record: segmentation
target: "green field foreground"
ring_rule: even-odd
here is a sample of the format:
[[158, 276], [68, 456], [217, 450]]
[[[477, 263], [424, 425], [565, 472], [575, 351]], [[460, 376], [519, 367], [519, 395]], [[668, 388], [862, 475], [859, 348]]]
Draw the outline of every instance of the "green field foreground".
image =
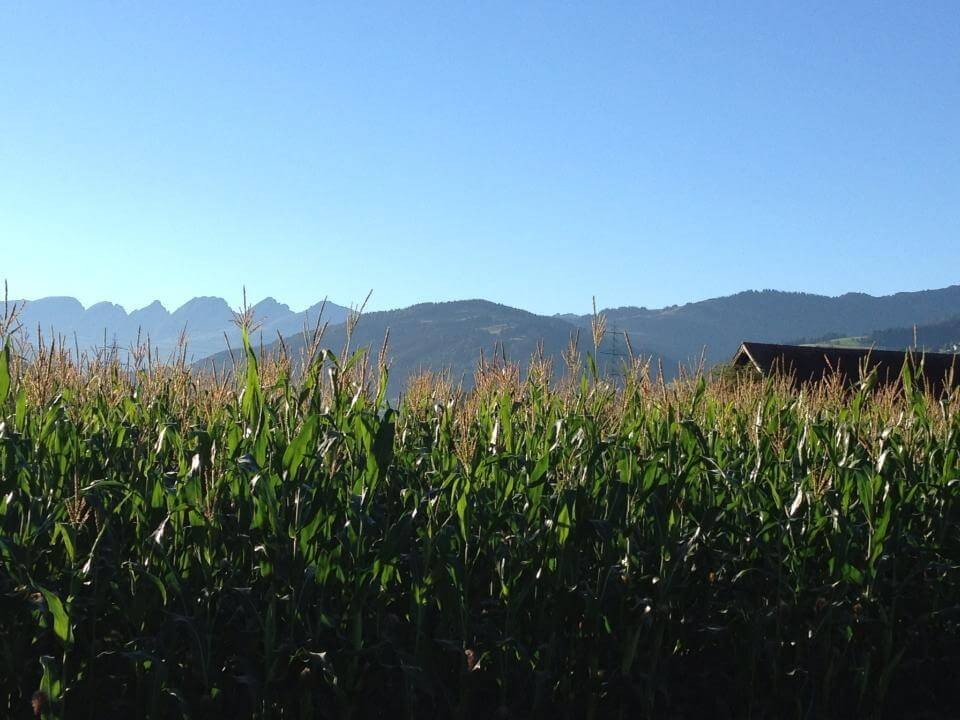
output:
[[284, 360], [258, 362], [249, 347], [236, 376], [202, 378], [182, 366], [123, 365], [107, 357], [75, 365], [63, 350], [47, 349], [27, 363], [7, 343], [0, 367], [0, 715], [55, 718], [526, 718], [710, 718], [956, 717], [960, 669], [960, 420], [956, 398], [926, 396], [905, 376], [903, 388], [848, 391], [827, 384], [797, 392], [786, 383], [749, 378], [693, 379], [666, 386], [649, 381], [637, 364], [615, 388], [586, 368], [549, 383], [554, 369], [535, 362], [528, 378], [503, 362], [478, 368], [476, 390], [461, 394], [440, 376], [420, 377], [396, 408], [384, 401], [384, 369], [364, 356], [318, 352], [294, 381]]

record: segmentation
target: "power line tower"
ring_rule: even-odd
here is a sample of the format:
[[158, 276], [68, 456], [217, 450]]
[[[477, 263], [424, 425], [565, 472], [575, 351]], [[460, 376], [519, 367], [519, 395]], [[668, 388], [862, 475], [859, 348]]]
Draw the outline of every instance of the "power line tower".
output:
[[623, 333], [614, 325], [604, 331], [603, 336], [604, 340], [609, 337], [609, 343], [605, 349], [603, 341], [597, 353], [605, 358], [600, 369], [604, 375], [616, 380], [622, 380], [624, 376], [623, 370], [625, 362], [629, 357], [627, 348], [620, 349], [624, 339]]

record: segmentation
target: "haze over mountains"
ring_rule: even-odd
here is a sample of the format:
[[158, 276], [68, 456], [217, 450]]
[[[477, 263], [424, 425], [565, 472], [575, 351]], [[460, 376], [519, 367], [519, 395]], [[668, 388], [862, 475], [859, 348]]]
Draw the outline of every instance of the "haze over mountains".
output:
[[[127, 313], [122, 306], [103, 301], [86, 308], [76, 299], [69, 297], [48, 297], [24, 302], [19, 319], [25, 330], [35, 338], [38, 330], [45, 340], [62, 336], [71, 347], [75, 344], [82, 350], [115, 345], [124, 349], [147, 337], [163, 360], [176, 351], [182, 332], [187, 337], [187, 359], [198, 360], [225, 349], [227, 337], [235, 348], [241, 339], [231, 307], [224, 299], [215, 297], [195, 297], [171, 313], [158, 300], [146, 307]], [[316, 323], [323, 303], [319, 302], [301, 312], [293, 312], [289, 306], [268, 297], [254, 305], [255, 316], [261, 324], [257, 334], [266, 342], [273, 342], [279, 334], [285, 337], [302, 332], [305, 323], [311, 326]], [[329, 301], [323, 309], [323, 320], [332, 324], [345, 322], [348, 309]]]
[[[626, 355], [628, 338], [634, 352], [654, 358], [670, 376], [679, 364], [696, 365], [702, 352], [708, 366], [729, 359], [741, 341], [789, 342], [827, 336], [857, 337], [900, 338], [904, 332], [882, 336], [880, 330], [947, 323], [960, 316], [960, 285], [877, 297], [855, 292], [835, 297], [772, 290], [740, 292], [734, 295], [657, 309], [623, 307], [604, 310], [608, 331], [602, 347], [601, 363], [617, 363]], [[469, 381], [481, 351], [491, 355], [497, 347], [510, 359], [524, 364], [541, 344], [544, 354], [558, 365], [572, 335], [580, 331], [580, 350], [591, 349], [590, 314], [538, 315], [482, 299], [420, 304], [403, 309], [367, 313], [360, 320], [352, 340], [353, 346], [379, 348], [389, 327], [393, 390], [419, 369], [448, 369], [455, 378]], [[115, 342], [122, 347], [134, 343], [139, 329], [163, 355], [173, 351], [183, 330], [188, 338], [188, 357], [196, 361], [227, 362], [225, 334], [234, 348], [240, 343], [230, 306], [221, 298], [199, 297], [170, 313], [159, 302], [127, 314], [120, 306], [101, 302], [86, 309], [73, 298], [48, 298], [27, 302], [21, 316], [23, 325], [35, 333], [38, 325], [47, 337], [59, 333], [85, 349]], [[302, 330], [316, 321], [320, 303], [298, 313], [270, 297], [254, 305], [255, 318], [262, 324], [257, 335], [269, 349], [280, 335], [294, 354], [303, 345]], [[348, 309], [328, 302], [323, 317], [330, 325], [323, 345], [339, 350], [346, 338], [344, 323]]]

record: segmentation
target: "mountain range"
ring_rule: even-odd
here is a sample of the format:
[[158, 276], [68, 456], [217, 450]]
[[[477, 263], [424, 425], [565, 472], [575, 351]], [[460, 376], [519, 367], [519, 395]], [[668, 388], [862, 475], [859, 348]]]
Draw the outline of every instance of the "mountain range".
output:
[[[905, 292], [879, 297], [854, 292], [835, 297], [773, 290], [753, 291], [663, 308], [621, 307], [602, 310], [608, 324], [599, 359], [608, 364], [617, 364], [627, 353], [627, 340], [636, 353], [654, 358], [670, 377], [679, 364], [696, 365], [702, 359], [709, 366], [729, 359], [741, 341], [798, 342], [801, 338], [878, 337], [886, 329], [943, 324], [960, 317], [960, 284], [940, 289]], [[391, 384], [399, 388], [410, 374], [422, 368], [449, 370], [455, 379], [469, 381], [482, 351], [490, 356], [496, 349], [523, 365], [540, 346], [557, 367], [572, 335], [580, 333], [580, 350], [592, 349], [591, 314], [539, 315], [482, 299], [420, 304], [402, 309], [367, 313], [361, 317], [352, 337], [352, 347], [370, 346], [376, 352], [390, 329]], [[240, 341], [230, 307], [222, 298], [197, 297], [171, 313], [158, 303], [129, 313], [119, 306], [101, 302], [86, 309], [73, 298], [46, 298], [25, 303], [21, 317], [22, 324], [35, 333], [38, 326], [47, 337], [56, 334], [75, 340], [82, 350], [115, 342], [121, 347], [133, 343], [138, 332], [162, 352], [173, 352], [182, 331], [188, 339], [188, 356], [195, 361], [228, 362], [227, 338], [234, 349]], [[268, 349], [282, 335], [289, 350], [295, 354], [304, 342], [301, 330], [316, 323], [320, 303], [298, 313], [270, 297], [252, 307], [260, 326], [255, 338]], [[347, 307], [327, 302], [323, 318], [330, 325], [323, 344], [338, 350], [346, 340]], [[903, 339], [892, 332], [884, 347]]]
[[[76, 346], [85, 351], [106, 346], [129, 347], [146, 338], [164, 360], [177, 351], [181, 335], [185, 336], [187, 359], [198, 360], [225, 349], [227, 341], [235, 348], [240, 340], [240, 333], [234, 321], [234, 312], [224, 299], [216, 297], [195, 297], [171, 313], [158, 301], [128, 313], [122, 306], [103, 301], [86, 308], [73, 297], [47, 297], [28, 301], [11, 301], [23, 306], [18, 318], [24, 330], [34, 338], [39, 334], [47, 341], [61, 337], [71, 347]], [[274, 341], [278, 335], [285, 337], [301, 332], [305, 326], [314, 326], [323, 309], [322, 321], [332, 324], [344, 323], [349, 309], [334, 303], [319, 302], [300, 312], [295, 312], [287, 305], [268, 297], [253, 305], [254, 314], [259, 324], [258, 335], [265, 343]]]
[[[938, 323], [960, 315], [960, 285], [941, 289], [901, 293], [879, 297], [856, 293], [835, 297], [769, 290], [747, 291], [730, 296], [658, 309], [626, 307], [605, 309], [607, 331], [599, 352], [602, 365], [616, 365], [627, 354], [627, 341], [634, 352], [650, 358], [670, 379], [681, 365], [694, 368], [702, 361], [708, 366], [730, 359], [741, 341], [786, 342], [833, 333], [860, 335], [886, 328], [914, 323]], [[496, 347], [523, 367], [540, 343], [544, 353], [558, 368], [571, 336], [579, 332], [581, 350], [591, 349], [591, 314], [543, 316], [482, 300], [419, 304], [405, 309], [364, 314], [352, 337], [353, 347], [368, 346], [376, 352], [388, 327], [390, 331], [391, 386], [395, 391], [411, 374], [422, 368], [449, 369], [455, 380], [463, 379], [468, 386], [481, 351], [491, 354]], [[323, 344], [338, 349], [346, 339], [344, 327], [332, 327]], [[287, 347], [296, 353], [304, 341], [293, 337]], [[214, 362], [227, 362], [227, 354], [213, 357]]]
[[[490, 361], [504, 356], [525, 371], [531, 358], [542, 349], [544, 357], [552, 362], [556, 371], [562, 369], [563, 355], [573, 337], [577, 336], [579, 328], [564, 319], [537, 315], [523, 310], [483, 300], [468, 300], [420, 304], [397, 310], [365, 313], [358, 321], [350, 339], [352, 349], [367, 348], [376, 357], [389, 329], [388, 355], [390, 366], [390, 393], [393, 398], [401, 391], [409, 377], [423, 370], [447, 371], [452, 381], [470, 387], [474, 373], [482, 354]], [[329, 327], [322, 340], [322, 346], [334, 349], [343, 348], [347, 339], [346, 324]], [[307, 340], [302, 334], [286, 339], [285, 346], [292, 357], [299, 358]], [[230, 367], [235, 356], [223, 351], [204, 361], [222, 367]], [[588, 331], [579, 333], [581, 351], [593, 346]]]
[[[832, 334], [836, 336], [861, 336], [882, 329], [943, 322], [960, 315], [960, 284], [944, 288], [900, 293], [878, 297], [860, 293], [850, 293], [834, 297], [804, 293], [769, 290], [742, 292], [729, 296], [659, 309], [626, 307], [604, 310], [609, 327], [628, 332], [635, 347], [677, 358], [685, 362], [696, 361], [702, 350], [708, 365], [728, 360], [742, 340], [785, 343]], [[590, 315], [572, 316], [563, 316], [582, 326], [589, 324]]]

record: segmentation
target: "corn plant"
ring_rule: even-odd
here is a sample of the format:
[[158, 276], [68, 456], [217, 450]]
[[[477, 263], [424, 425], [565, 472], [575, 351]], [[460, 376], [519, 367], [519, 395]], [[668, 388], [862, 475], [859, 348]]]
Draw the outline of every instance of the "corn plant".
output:
[[256, 354], [244, 334], [243, 359], [230, 377], [209, 378], [177, 366], [130, 367], [110, 358], [81, 365], [52, 348], [25, 358], [6, 340], [0, 359], [0, 709], [10, 717], [104, 718], [588, 717], [954, 717], [960, 643], [960, 418], [954, 397], [933, 398], [916, 388], [908, 367], [897, 389], [809, 387], [745, 378], [654, 383], [634, 366], [617, 386], [603, 380], [591, 363], [558, 383], [539, 365], [524, 379], [508, 364], [481, 366], [473, 389], [465, 392], [436, 375], [419, 379], [398, 403], [386, 402], [386, 364], [370, 373], [365, 353], [316, 352], [297, 373]]

